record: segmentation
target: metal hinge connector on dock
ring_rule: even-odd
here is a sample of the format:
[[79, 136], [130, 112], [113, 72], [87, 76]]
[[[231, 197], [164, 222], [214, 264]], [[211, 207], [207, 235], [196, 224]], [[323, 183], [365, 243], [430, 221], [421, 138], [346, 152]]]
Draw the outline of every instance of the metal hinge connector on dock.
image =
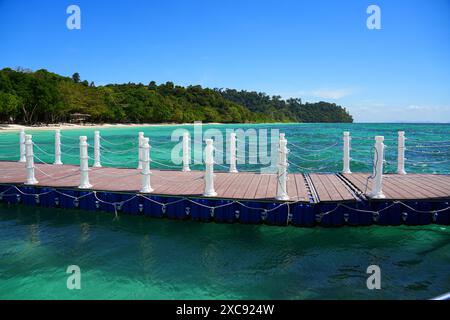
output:
[[356, 200], [361, 201], [367, 201], [367, 198], [364, 193], [360, 190], [349, 180], [343, 175], [341, 173], [337, 173], [336, 176], [342, 181], [349, 191], [349, 192], [353, 194]]
[[303, 177], [305, 182], [305, 185], [307, 189], [310, 199], [310, 203], [319, 203], [320, 201], [316, 191], [313, 183], [308, 173], [303, 173]]

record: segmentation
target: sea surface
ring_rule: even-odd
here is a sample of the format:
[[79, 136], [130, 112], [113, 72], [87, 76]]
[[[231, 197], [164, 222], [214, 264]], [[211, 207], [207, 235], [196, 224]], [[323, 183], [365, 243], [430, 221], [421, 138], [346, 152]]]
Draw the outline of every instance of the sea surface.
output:
[[[117, 218], [108, 213], [6, 205], [0, 204], [0, 299], [262, 299], [426, 299], [450, 291], [450, 227], [437, 225], [417, 226], [381, 226], [326, 228], [321, 227], [307, 228], [230, 224], [204, 223], [121, 215]], [[224, 131], [232, 128], [257, 129], [276, 129], [286, 134], [289, 149], [290, 171], [315, 172], [334, 172], [342, 169], [342, 131], [350, 131], [352, 136], [352, 171], [372, 171], [374, 135], [383, 135], [386, 139], [386, 172], [395, 172], [396, 166], [397, 131], [404, 130], [407, 139], [407, 172], [450, 173], [450, 124], [281, 124], [277, 125], [206, 125], [203, 130], [214, 128]], [[185, 128], [193, 132], [193, 126], [166, 126], [160, 127], [101, 129], [104, 165], [133, 167], [137, 165], [137, 133], [142, 130], [151, 140], [153, 162], [152, 167], [175, 169], [180, 166], [171, 162], [171, 150], [177, 142], [169, 139], [174, 129]], [[78, 164], [78, 136], [86, 134], [91, 145], [94, 129], [62, 130], [63, 162]], [[53, 159], [53, 132], [32, 131], [37, 161], [52, 163]], [[0, 132], [0, 160], [18, 160], [18, 132]], [[378, 265], [381, 270], [381, 290], [368, 290], [366, 284], [369, 265]], [[81, 269], [81, 290], [68, 290], [66, 283], [69, 275], [65, 272], [71, 264]], [[256, 170], [265, 166], [261, 164], [241, 164], [240, 170]], [[249, 150], [245, 155], [248, 161], [254, 153]], [[199, 163], [194, 168], [203, 169]]]
[[[413, 173], [450, 173], [450, 124], [359, 124], [252, 124], [203, 125], [198, 144], [195, 137], [193, 125], [111, 128], [100, 129], [102, 162], [102, 166], [137, 168], [138, 152], [138, 132], [143, 131], [150, 139], [152, 163], [151, 167], [160, 169], [175, 170], [181, 169], [181, 162], [173, 163], [172, 152], [180, 155], [180, 129], [189, 130], [192, 140], [191, 157], [194, 163], [191, 168], [198, 170], [204, 169], [201, 159], [204, 138], [212, 134], [217, 148], [215, 159], [217, 163], [214, 170], [221, 171], [227, 170], [225, 135], [228, 130], [242, 130], [247, 136], [238, 143], [238, 168], [242, 171], [253, 171], [277, 165], [264, 158], [265, 153], [269, 158], [272, 153], [277, 153], [277, 144], [272, 142], [272, 135], [277, 142], [279, 133], [284, 133], [288, 141], [290, 172], [339, 172], [342, 168], [343, 131], [349, 131], [351, 135], [351, 170], [356, 171], [372, 172], [374, 157], [374, 137], [381, 134], [385, 139], [385, 172], [395, 172], [397, 165], [397, 131], [405, 131], [406, 141], [406, 171]], [[87, 136], [89, 145], [90, 164], [93, 164], [94, 145], [93, 138], [95, 129], [91, 128], [62, 130], [62, 161], [67, 164], [79, 164], [79, 136], [83, 135]], [[49, 163], [54, 162], [54, 131], [32, 131], [26, 132], [33, 135], [35, 161]], [[19, 160], [18, 132], [0, 132], [0, 160]], [[173, 133], [175, 141], [171, 139]], [[266, 137], [267, 143], [262, 139]], [[181, 161], [181, 157], [176, 158]]]

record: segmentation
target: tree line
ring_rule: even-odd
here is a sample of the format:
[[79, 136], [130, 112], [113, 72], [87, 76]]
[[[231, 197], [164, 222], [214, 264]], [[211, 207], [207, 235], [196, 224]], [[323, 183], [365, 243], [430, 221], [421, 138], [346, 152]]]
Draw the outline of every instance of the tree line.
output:
[[17, 69], [5, 68], [0, 71], [0, 121], [6, 123], [20, 123], [29, 125], [68, 122], [74, 119], [74, 115], [81, 114], [87, 116], [89, 122], [96, 123], [108, 122], [121, 123], [160, 123], [164, 122], [185, 123], [196, 121], [232, 123], [263, 122], [353, 122], [351, 115], [341, 106], [325, 102], [311, 103], [304, 103], [299, 99], [284, 100], [277, 96], [269, 96], [263, 93], [240, 91], [229, 89], [217, 89], [203, 88], [199, 85], [186, 87], [175, 85], [171, 82], [158, 85], [153, 81], [146, 85], [141, 83], [113, 84], [98, 86], [86, 80], [82, 81], [79, 74], [75, 73], [72, 77], [66, 77], [41, 69], [34, 72], [27, 69]]

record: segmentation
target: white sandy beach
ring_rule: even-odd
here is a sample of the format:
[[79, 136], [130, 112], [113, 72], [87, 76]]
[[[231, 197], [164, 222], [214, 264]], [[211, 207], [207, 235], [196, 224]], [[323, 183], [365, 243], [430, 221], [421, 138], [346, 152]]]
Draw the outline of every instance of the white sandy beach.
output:
[[[161, 123], [129, 124], [125, 124], [121, 123], [115, 124], [108, 123], [100, 124], [96, 124], [90, 123], [82, 124], [63, 123], [59, 124], [53, 124], [38, 126], [30, 126], [14, 124], [0, 124], [0, 131], [17, 131], [23, 128], [26, 130], [53, 130], [58, 129], [65, 130], [72, 129], [95, 128], [114, 128], [137, 127], [159, 126], [184, 125], [192, 125], [192, 123], [184, 123], [180, 124], [176, 123]], [[219, 123], [207, 123], [210, 124], [221, 124]]]

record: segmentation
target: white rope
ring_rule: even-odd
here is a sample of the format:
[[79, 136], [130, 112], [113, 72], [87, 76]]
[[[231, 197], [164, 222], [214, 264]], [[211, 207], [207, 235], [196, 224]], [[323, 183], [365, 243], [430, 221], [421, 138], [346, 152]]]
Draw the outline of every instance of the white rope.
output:
[[47, 155], [52, 156], [54, 156], [54, 153], [51, 153], [44, 150], [35, 143], [33, 141], [33, 146], [35, 146], [36, 147], [38, 151], [42, 152]]
[[183, 166], [181, 165], [170, 165], [162, 163], [152, 159], [149, 160], [153, 163], [155, 163], [162, 166], [170, 168], [175, 168], [179, 169]]
[[166, 206], [178, 203], [183, 201], [187, 199], [187, 198], [184, 197], [174, 201], [167, 203], [160, 202], [154, 199], [148, 197], [142, 194], [138, 194], [138, 196], [139, 196], [154, 203], [158, 204], [165, 207]]
[[445, 148], [450, 147], [450, 145], [416, 145], [414, 146], [408, 146], [407, 149], [418, 148], [440, 148], [444, 147]]
[[38, 161], [38, 163], [50, 166], [53, 166], [53, 164], [51, 164], [43, 160], [34, 154], [34, 158]]
[[353, 134], [350, 138], [350, 140], [363, 140], [372, 141], [375, 139], [372, 137], [363, 137], [353, 136]]
[[327, 161], [333, 158], [334, 157], [330, 157], [318, 159], [311, 159], [302, 157], [298, 155], [293, 154], [295, 153], [291, 153], [289, 154], [290, 158], [291, 156], [295, 158], [299, 159], [303, 161], [310, 162], [322, 162]]
[[407, 152], [411, 152], [417, 154], [437, 155], [449, 155], [450, 153], [448, 152], [435, 151], [429, 152], [426, 151], [412, 150], [408, 148], [405, 148], [406, 153]]
[[420, 164], [437, 164], [450, 162], [450, 159], [443, 160], [441, 161], [423, 161], [413, 160], [405, 159], [406, 162]]
[[374, 164], [370, 161], [362, 161], [357, 159], [351, 158], [350, 159], [351, 162], [355, 162], [367, 165], [372, 165]]
[[75, 141], [79, 141], [79, 137], [75, 137], [67, 136], [66, 135], [61, 133], [61, 138], [63, 138]]
[[19, 157], [19, 155], [0, 155], [1, 158], [15, 158]]
[[102, 136], [100, 136], [100, 139], [108, 144], [115, 146], [120, 146], [128, 143], [132, 143], [131, 144], [136, 146], [137, 144], [134, 142], [129, 141], [120, 143], [114, 143], [106, 139]]
[[214, 162], [214, 166], [217, 166], [227, 170], [229, 170], [229, 166], [224, 165]]
[[336, 147], [339, 143], [339, 141], [336, 141], [335, 143], [326, 147], [319, 149], [311, 149], [299, 146], [291, 142], [289, 142], [289, 145], [291, 145], [298, 149], [310, 152], [320, 152], [331, 149], [331, 148]]
[[[102, 155], [102, 163], [104, 163], [114, 165], [126, 165], [133, 164], [137, 162], [137, 159], [127, 160], [118, 160], [116, 161]], [[94, 160], [95, 161], [93, 158], [89, 157], [90, 160]]]
[[54, 189], [55, 192], [61, 195], [71, 198], [75, 200], [78, 200], [93, 194], [94, 192], [95, 191], [91, 191], [86, 194], [79, 196], [78, 197], [68, 194], [62, 192], [57, 189]]
[[[240, 169], [237, 171], [242, 172], [255, 173], [259, 173], [261, 168], [259, 169], [242, 169], [241, 166], [245, 164], [237, 164], [237, 167]], [[226, 170], [229, 170], [229, 166], [223, 165], [215, 162], [214, 165], [222, 168]], [[266, 167], [261, 167], [264, 168]], [[262, 166], [261, 164], [260, 166]]]
[[79, 159], [79, 154], [76, 154], [74, 155], [61, 151], [61, 155], [65, 155], [63, 156], [74, 158]]
[[[258, 207], [252, 207], [243, 203], [242, 201], [237, 200], [233, 200], [227, 203], [216, 206], [209, 206], [186, 197], [183, 197], [172, 202], [164, 203], [148, 197], [142, 194], [136, 194], [129, 198], [129, 199], [117, 202], [111, 202], [100, 199], [97, 195], [97, 191], [92, 191], [78, 197], [65, 193], [53, 188], [51, 190], [38, 194], [25, 193], [16, 186], [10, 185], [7, 189], [0, 193], [0, 195], [14, 195], [6, 193], [11, 189], [15, 189], [21, 194], [29, 196], [39, 196], [48, 194], [54, 192], [67, 197], [78, 200], [93, 194], [97, 201], [115, 206], [122, 205], [127, 202], [131, 201], [137, 197], [140, 197], [164, 207], [184, 201], [188, 201], [197, 205], [210, 209], [217, 209], [223, 207], [229, 206], [236, 203], [250, 210], [259, 210], [263, 212], [271, 212], [278, 209], [283, 206], [289, 206], [303, 201], [301, 200], [292, 202], [291, 200], [280, 204], [270, 209]], [[401, 201], [398, 200], [393, 202], [389, 205], [379, 210], [367, 210], [354, 208], [342, 203], [337, 203], [333, 209], [317, 214], [322, 217], [336, 211], [339, 207], [343, 207], [351, 211], [378, 214], [398, 204], [418, 213], [429, 214], [434, 214], [450, 210], [450, 206], [441, 209], [425, 211], [416, 209]]]
[[16, 147], [17, 145], [17, 143], [0, 143], [0, 146], [5, 147]]
[[[62, 176], [55, 175], [49, 174], [42, 170], [37, 166], [35, 166], [36, 171], [37, 170], [46, 176], [51, 178], [58, 179], [62, 179], [75, 176], [78, 175], [79, 168], [76, 168], [71, 170], [68, 171], [72, 173], [70, 173], [66, 175]], [[75, 170], [77, 173], [74, 174]]]
[[108, 153], [117, 154], [121, 154], [128, 153], [132, 151], [137, 151], [138, 149], [138, 147], [134, 147], [129, 149], [124, 150], [120, 150], [116, 151], [111, 149], [105, 148], [102, 146], [100, 146], [100, 150], [101, 150]]
[[419, 139], [407, 138], [408, 141], [413, 141], [421, 143], [449, 143], [450, 141], [450, 140], [438, 140], [440, 141], [434, 140], [436, 141], [428, 140], [423, 140]]
[[40, 168], [36, 166], [35, 169], [37, 170], [46, 176], [52, 178], [53, 176], [49, 174], [48, 174], [40, 169]]
[[60, 145], [63, 147], [65, 147], [65, 149], [70, 150], [75, 149], [79, 149], [79, 146], [72, 146], [61, 143]]
[[329, 167], [326, 166], [324, 166], [317, 168], [303, 167], [301, 166], [296, 164], [289, 161], [288, 160], [289, 165], [291, 165], [299, 169], [306, 171], [320, 171]]
[[150, 140], [152, 146], [157, 146], [172, 145], [182, 142], [180, 141], [182, 140], [178, 141], [165, 141], [159, 140], [152, 138], [151, 141]]
[[34, 196], [39, 195], [37, 196], [46, 195], [50, 193], [54, 191], [53, 190], [49, 190], [49, 191], [37, 194], [33, 194], [24, 192], [17, 187], [18, 186], [12, 185], [14, 186], [11, 186], [6, 190], [0, 193], [1, 195], [5, 195], [7, 191], [9, 191], [11, 189], [15, 189], [20, 193], [23, 195], [28, 196]]

